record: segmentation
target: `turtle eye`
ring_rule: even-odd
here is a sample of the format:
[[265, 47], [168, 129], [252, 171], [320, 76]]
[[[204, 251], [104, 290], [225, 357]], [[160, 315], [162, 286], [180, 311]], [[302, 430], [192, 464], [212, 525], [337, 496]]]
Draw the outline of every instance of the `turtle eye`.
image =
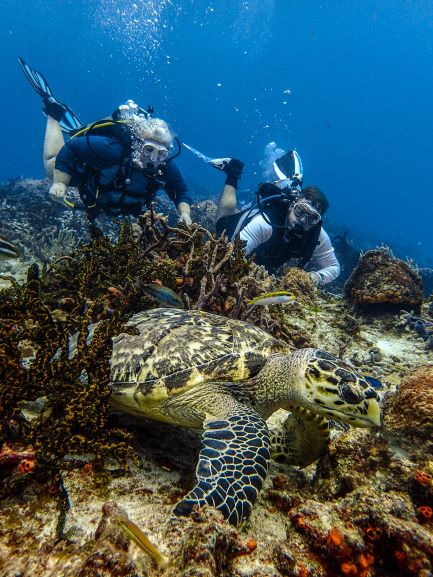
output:
[[348, 382], [343, 382], [339, 387], [339, 397], [349, 404], [357, 404], [361, 402], [364, 398], [364, 394], [357, 392]]

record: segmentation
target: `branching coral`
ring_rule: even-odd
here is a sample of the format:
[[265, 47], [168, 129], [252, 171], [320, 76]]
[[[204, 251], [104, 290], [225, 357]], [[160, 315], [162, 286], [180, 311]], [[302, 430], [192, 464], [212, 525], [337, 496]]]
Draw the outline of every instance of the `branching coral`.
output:
[[[61, 473], [62, 469], [73, 466], [73, 460], [64, 461], [67, 455], [90, 454], [96, 463], [102, 463], [108, 458], [116, 460], [123, 466], [135, 455], [130, 445], [130, 435], [109, 425], [108, 411], [110, 391], [109, 387], [110, 369], [109, 360], [112, 348], [111, 337], [124, 329], [120, 314], [99, 324], [95, 329], [91, 343], [87, 344], [88, 326], [94, 310], [90, 306], [84, 315], [76, 314], [80, 305], [63, 321], [55, 320], [43, 298], [44, 294], [37, 266], [33, 265], [29, 270], [27, 282], [22, 286], [15, 283], [10, 290], [2, 292], [0, 299], [0, 400], [0, 441], [19, 446], [32, 448], [34, 452], [34, 465], [24, 470], [21, 463], [7, 475], [1, 488], [2, 495], [15, 491], [33, 478], [47, 482], [51, 488], [56, 488], [60, 498], [65, 501]], [[43, 414], [29, 422], [24, 418], [21, 409], [22, 401], [31, 401], [44, 397], [45, 405]], [[29, 368], [24, 368], [19, 345], [23, 340], [32, 344], [36, 352], [35, 357]], [[69, 359], [69, 334], [78, 331], [78, 355]]]

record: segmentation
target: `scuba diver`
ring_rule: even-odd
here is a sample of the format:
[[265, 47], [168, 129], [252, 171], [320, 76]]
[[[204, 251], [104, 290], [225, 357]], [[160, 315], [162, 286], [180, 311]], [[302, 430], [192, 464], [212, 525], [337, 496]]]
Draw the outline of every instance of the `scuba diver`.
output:
[[[111, 117], [84, 126], [70, 108], [55, 99], [44, 76], [27, 65], [23, 59], [19, 58], [22, 69], [33, 88], [42, 98], [47, 119], [43, 155], [46, 176], [54, 181], [49, 192], [51, 198], [62, 201], [71, 207], [75, 206], [67, 199], [67, 186], [77, 187], [89, 218], [94, 219], [101, 211], [113, 215], [127, 214], [137, 217], [154, 199], [158, 190], [163, 189], [176, 206], [180, 222], [191, 225], [190, 206], [191, 200], [183, 178], [173, 159], [180, 154], [181, 146], [179, 140], [173, 135], [165, 121], [151, 116], [151, 106], [145, 111], [131, 100], [114, 111]], [[174, 140], [179, 148], [176, 153], [172, 153]], [[69, 135], [69, 140], [65, 141], [63, 133]]]
[[328, 200], [316, 185], [302, 188], [303, 177], [301, 159], [296, 151], [290, 151], [273, 162], [273, 169], [277, 180], [259, 185], [256, 202], [236, 213], [238, 181], [243, 172], [243, 163], [236, 159], [225, 158], [217, 167], [226, 173], [225, 185], [219, 203], [217, 215], [216, 230], [220, 235], [224, 230], [231, 240], [238, 236], [242, 240], [246, 241], [246, 255], [255, 255], [255, 262], [266, 267], [272, 274], [282, 265], [302, 268], [307, 271], [315, 287], [321, 286], [331, 282], [337, 278], [340, 272], [340, 266], [328, 235], [322, 227], [322, 219], [329, 206]]

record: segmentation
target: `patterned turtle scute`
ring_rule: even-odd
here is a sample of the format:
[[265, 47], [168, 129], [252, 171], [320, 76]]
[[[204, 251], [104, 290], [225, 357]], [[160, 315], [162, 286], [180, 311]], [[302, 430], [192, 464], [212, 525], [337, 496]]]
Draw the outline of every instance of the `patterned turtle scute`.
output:
[[331, 354], [325, 351], [319, 350], [317, 350], [316, 353], [316, 357], [322, 359], [331, 360], [331, 361], [335, 360], [335, 357]]
[[317, 363], [320, 368], [321, 369], [325, 371], [333, 371], [334, 368], [335, 370], [335, 366], [332, 362], [324, 360], [319, 360]]
[[335, 371], [335, 375], [339, 376], [343, 381], [350, 382], [355, 382], [354, 374], [347, 370], [341, 368], [337, 368]]
[[[241, 380], [258, 373], [271, 352], [281, 350], [281, 344], [269, 335], [264, 340], [265, 333], [256, 327], [214, 315], [204, 315], [199, 311], [180, 311], [172, 309], [154, 309], [134, 316], [127, 324], [139, 330], [139, 335], [122, 334], [113, 339], [114, 351], [111, 361], [111, 379], [113, 383], [151, 383], [161, 378], [169, 392], [185, 386], [193, 386], [198, 382], [212, 379], [217, 380]], [[143, 392], [152, 390], [142, 386]], [[161, 323], [164, 323], [164, 331], [161, 331]]]
[[344, 401], [350, 404], [359, 404], [363, 399], [363, 394], [358, 394], [344, 382], [339, 386], [339, 391], [340, 395]]
[[230, 523], [238, 525], [249, 516], [266, 477], [271, 456], [271, 431], [266, 419], [279, 408], [290, 407], [290, 412], [272, 438], [276, 456], [280, 454], [291, 464], [306, 466], [322, 455], [329, 441], [329, 433], [325, 419], [332, 417], [360, 426], [379, 424], [380, 410], [376, 401], [377, 394], [360, 375], [353, 372], [350, 367], [329, 353], [312, 349], [305, 349], [289, 352], [284, 344], [259, 328], [247, 323], [203, 312], [172, 309], [154, 309], [133, 316], [127, 324], [136, 331], [115, 337], [111, 362], [112, 403], [114, 407], [149, 418], [183, 426], [203, 429], [201, 445], [196, 471], [196, 485], [175, 507], [174, 514], [188, 515], [194, 506], [210, 505], [220, 510]]

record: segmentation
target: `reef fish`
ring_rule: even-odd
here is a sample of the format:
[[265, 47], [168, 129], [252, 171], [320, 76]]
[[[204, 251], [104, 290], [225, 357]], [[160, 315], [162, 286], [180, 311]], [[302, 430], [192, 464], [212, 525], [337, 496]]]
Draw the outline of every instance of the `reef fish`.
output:
[[379, 380], [374, 378], [375, 377], [368, 376], [364, 376], [364, 377], [370, 384], [373, 388], [378, 389], [383, 389], [384, 387], [382, 383]]
[[18, 248], [4, 237], [0, 234], [0, 259], [18, 258], [20, 257], [20, 253]]
[[287, 291], [277, 291], [273, 292], [266, 293], [255, 298], [246, 303], [251, 306], [259, 306], [280, 304], [284, 304], [295, 300], [294, 294]]
[[127, 518], [127, 517], [119, 515], [116, 520], [122, 530], [126, 535], [130, 539], [142, 550], [153, 558], [159, 566], [167, 566], [168, 560], [148, 538], [138, 526]]
[[158, 301], [159, 304], [166, 307], [175, 308], [184, 308], [184, 304], [180, 296], [168, 287], [149, 284], [145, 285], [141, 285], [141, 289], [147, 294], [153, 298]]

